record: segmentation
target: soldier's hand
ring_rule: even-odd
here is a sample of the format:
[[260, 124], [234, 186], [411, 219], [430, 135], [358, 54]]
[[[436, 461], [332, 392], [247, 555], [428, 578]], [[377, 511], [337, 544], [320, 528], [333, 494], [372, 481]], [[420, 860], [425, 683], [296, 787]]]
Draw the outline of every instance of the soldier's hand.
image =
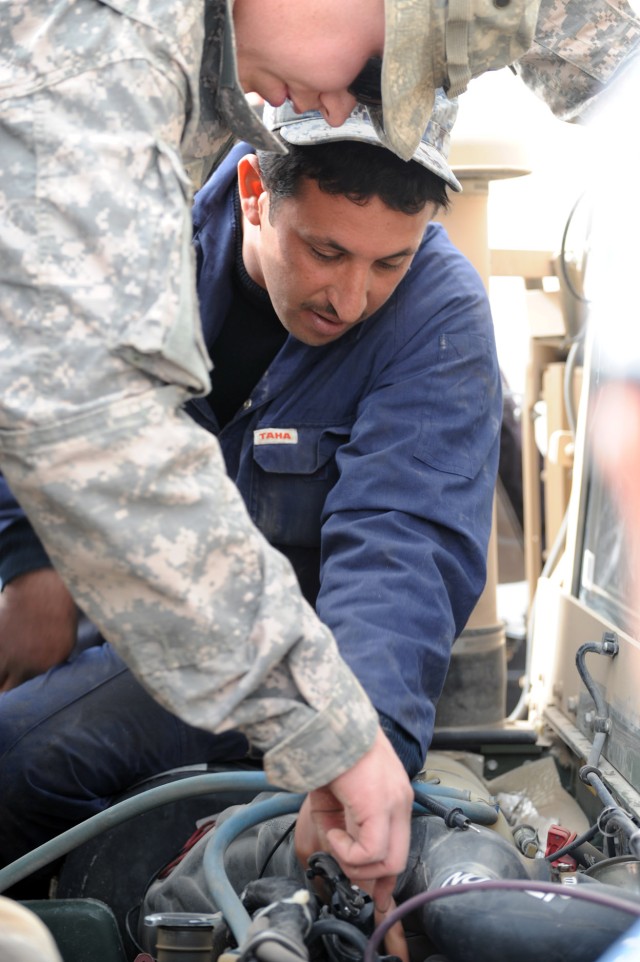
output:
[[0, 596], [0, 691], [6, 691], [64, 661], [69, 655], [75, 643], [77, 627], [77, 609], [68, 590], [55, 570], [46, 568], [27, 573], [16, 578], [6, 585]]
[[407, 775], [385, 735], [380, 729], [373, 747], [353, 767], [323, 788], [310, 792], [302, 807], [296, 829], [296, 850], [303, 865], [314, 851], [325, 850], [334, 856], [349, 879], [369, 892], [380, 915], [386, 914], [390, 907], [397, 876], [406, 866], [410, 837], [410, 826], [413, 792]]

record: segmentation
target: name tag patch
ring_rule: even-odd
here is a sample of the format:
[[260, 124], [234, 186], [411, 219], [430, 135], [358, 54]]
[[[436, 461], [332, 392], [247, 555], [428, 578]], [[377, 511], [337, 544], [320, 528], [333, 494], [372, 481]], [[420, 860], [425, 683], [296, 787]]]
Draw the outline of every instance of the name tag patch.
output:
[[254, 446], [269, 444], [298, 444], [298, 433], [297, 429], [288, 428], [263, 428], [254, 431]]

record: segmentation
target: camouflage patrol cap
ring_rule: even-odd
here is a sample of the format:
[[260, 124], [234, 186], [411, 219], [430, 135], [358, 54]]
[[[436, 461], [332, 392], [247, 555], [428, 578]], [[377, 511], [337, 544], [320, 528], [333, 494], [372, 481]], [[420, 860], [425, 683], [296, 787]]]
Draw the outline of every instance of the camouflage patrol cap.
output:
[[451, 98], [465, 91], [470, 80], [486, 71], [500, 68], [515, 61], [528, 50], [533, 38], [540, 0], [385, 0], [385, 38], [382, 69], [382, 107], [370, 108], [372, 118], [384, 142], [403, 159], [411, 158], [431, 113], [436, 89], [442, 86]]
[[235, 49], [235, 37], [232, 14], [233, 0], [226, 0], [226, 11], [218, 90], [217, 94], [220, 108], [232, 132], [239, 138], [246, 141], [256, 148], [281, 153], [287, 152], [281, 142], [267, 130], [248, 101], [240, 84], [238, 76]]
[[[338, 127], [329, 126], [318, 110], [297, 114], [288, 100], [278, 108], [264, 106], [263, 121], [270, 130], [277, 130], [287, 143], [299, 145], [308, 145], [348, 140], [358, 141], [384, 147], [370, 117], [366, 106], [358, 104], [344, 123]], [[447, 98], [443, 90], [437, 90], [432, 112], [419, 143], [410, 158], [440, 177], [455, 191], [461, 191], [462, 187], [447, 162], [450, 140], [450, 132], [455, 120], [458, 107], [457, 100]]]

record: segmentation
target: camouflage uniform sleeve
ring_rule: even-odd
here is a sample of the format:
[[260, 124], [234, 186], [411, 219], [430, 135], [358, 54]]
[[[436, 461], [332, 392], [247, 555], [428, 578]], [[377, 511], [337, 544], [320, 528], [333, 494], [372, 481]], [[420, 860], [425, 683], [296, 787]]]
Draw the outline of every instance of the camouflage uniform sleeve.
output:
[[640, 55], [640, 20], [625, 0], [541, 0], [534, 42], [529, 50], [514, 66], [523, 80], [553, 111], [561, 120], [572, 121], [585, 118], [599, 96], [609, 84], [616, 81]]
[[198, 82], [203, 18], [199, 2], [128, 0], [33, 0], [9, 6], [0, 36], [0, 62], [13, 65], [0, 79], [0, 211], [0, 464], [5, 477], [75, 599], [155, 698], [189, 723], [212, 731], [238, 726], [265, 754], [265, 769], [274, 783], [293, 790], [312, 789], [346, 771], [373, 745], [378, 719], [362, 688], [339, 657], [333, 637], [304, 602], [289, 562], [272, 549], [250, 521], [239, 493], [226, 474], [218, 442], [185, 414], [182, 406], [193, 393], [207, 394], [209, 361], [200, 330], [191, 235], [191, 189], [179, 151], [197, 125]]
[[156, 699], [190, 724], [215, 731], [238, 727], [265, 753], [265, 770], [273, 783], [302, 792], [323, 785], [353, 765], [372, 745], [377, 729], [377, 715], [360, 685], [340, 657], [333, 637], [304, 600], [289, 562], [268, 544], [251, 522], [238, 491], [227, 476], [217, 440], [192, 422], [177, 405], [181, 391], [166, 385], [92, 413], [80, 431], [73, 423], [30, 432], [30, 439], [4, 437], [3, 465], [8, 479], [74, 597]]

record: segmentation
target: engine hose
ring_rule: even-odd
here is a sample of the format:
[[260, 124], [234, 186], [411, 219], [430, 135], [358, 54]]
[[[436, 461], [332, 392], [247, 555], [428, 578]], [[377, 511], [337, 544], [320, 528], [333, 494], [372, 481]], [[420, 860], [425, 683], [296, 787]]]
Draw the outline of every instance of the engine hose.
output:
[[437, 802], [430, 797], [427, 784], [414, 782], [412, 785], [417, 803], [430, 812], [446, 819], [448, 811], [460, 810], [464, 819], [483, 825], [492, 825], [496, 823], [499, 817], [497, 807], [492, 805], [488, 802], [480, 800], [473, 801], [459, 798], [452, 794], [443, 794], [438, 797]]
[[425, 791], [432, 797], [445, 796], [458, 800], [471, 800], [471, 790], [451, 787], [438, 783], [415, 781], [411, 784], [415, 791], [417, 786]]
[[601, 643], [591, 642], [585, 643], [578, 648], [575, 658], [576, 668], [595, 705], [596, 715], [596, 720], [602, 727], [595, 728], [593, 742], [586, 765], [596, 767], [605, 743], [610, 724], [606, 702], [590, 674], [587, 668], [585, 659], [587, 653], [592, 653], [615, 657], [620, 649], [615, 634], [605, 632]]
[[576, 666], [581, 678], [594, 702], [597, 714], [601, 716], [607, 716], [607, 705], [597, 686], [593, 680], [586, 666], [585, 657], [587, 653], [614, 656], [618, 651], [618, 645], [614, 635], [609, 638], [605, 632], [605, 642], [588, 642], [581, 645], [578, 649], [575, 656]]
[[[188, 798], [217, 792], [248, 791], [267, 791], [282, 792], [281, 788], [271, 785], [263, 772], [238, 771], [195, 775], [166, 784], [147, 789], [139, 794], [115, 804], [37, 847], [0, 870], [0, 893], [33, 873], [55, 861], [86, 842], [126, 821], [155, 808]], [[440, 785], [430, 785], [426, 783], [415, 783], [421, 791], [430, 795], [444, 795], [458, 800], [459, 790]], [[487, 816], [488, 803], [476, 810], [478, 804], [465, 800], [461, 806], [470, 819], [479, 821]]]
[[640, 828], [632, 819], [618, 804], [613, 796], [606, 787], [602, 779], [599, 771], [591, 766], [587, 765], [579, 770], [579, 777], [584, 783], [591, 786], [607, 811], [607, 823], [615, 824], [626, 836], [629, 849], [636, 858], [640, 858]]
[[[362, 962], [374, 962], [376, 950], [391, 927], [406, 915], [420, 910], [425, 933], [433, 940], [437, 948], [450, 958], [471, 957], [464, 951], [472, 951], [474, 962], [495, 962], [518, 958], [519, 962], [537, 962], [542, 958], [549, 962], [595, 962], [603, 951], [632, 925], [634, 919], [640, 917], [640, 903], [610, 894], [611, 886], [591, 884], [587, 886], [561, 886], [556, 883], [518, 879], [476, 881], [432, 889], [414, 896], [395, 908], [376, 929], [367, 944]], [[437, 917], [434, 904], [455, 896], [467, 896], [464, 905], [464, 925], [460, 925], [460, 915], [453, 908]], [[529, 895], [529, 902], [524, 901], [523, 895]]]
[[435, 728], [430, 747], [430, 751], [439, 750], [449, 751], [462, 750], [469, 750], [487, 745], [505, 744], [510, 745], [523, 745], [535, 744], [537, 737], [535, 730], [530, 728], [519, 728], [499, 727], [475, 728]]
[[[212, 897], [217, 907], [222, 913], [240, 947], [246, 939], [251, 919], [232, 886], [224, 869], [224, 855], [231, 842], [246, 830], [269, 819], [298, 811], [304, 796], [279, 794], [272, 798], [241, 808], [218, 827], [208, 842], [203, 856], [203, 870]], [[484, 820], [481, 824], [493, 824], [497, 819], [497, 812], [488, 803], [470, 802], [457, 799], [457, 809], [473, 820]], [[429, 803], [429, 788], [425, 784], [412, 783], [418, 805], [422, 801]], [[447, 809], [441, 804], [447, 796], [440, 796], [439, 801], [446, 815]]]
[[205, 848], [203, 859], [203, 870], [212, 897], [241, 948], [247, 936], [251, 918], [232, 886], [224, 869], [224, 855], [227, 848], [234, 839], [248, 829], [266, 820], [298, 811], [305, 796], [285, 793], [281, 793], [264, 801], [244, 806], [224, 821], [213, 833]]
[[0, 870], [0, 893], [38, 870], [67, 854], [75, 848], [98, 835], [136, 816], [160, 806], [189, 797], [219, 792], [244, 790], [258, 792], [267, 790], [282, 791], [269, 784], [263, 772], [234, 772], [212, 773], [193, 776], [149, 789], [122, 801], [84, 821], [29, 852]]

